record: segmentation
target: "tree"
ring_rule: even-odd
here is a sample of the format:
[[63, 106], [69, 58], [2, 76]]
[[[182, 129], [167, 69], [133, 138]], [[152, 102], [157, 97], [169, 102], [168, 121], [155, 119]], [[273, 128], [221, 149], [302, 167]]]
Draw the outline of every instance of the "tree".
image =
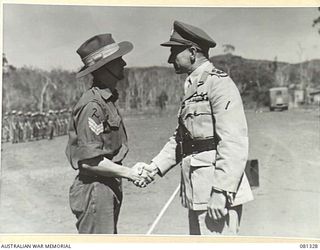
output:
[[[320, 15], [319, 17], [313, 20], [313, 25], [311, 26], [315, 27], [315, 26], [320, 24]], [[318, 31], [320, 35], [320, 28], [318, 28]], [[319, 12], [320, 11], [320, 7], [318, 7]]]
[[8, 61], [6, 57], [5, 53], [2, 53], [3, 58], [3, 62], [2, 66], [3, 72], [4, 75], [9, 73], [9, 66]]
[[[48, 87], [48, 86], [52, 86], [56, 91], [57, 87], [54, 83], [53, 83], [49, 77], [45, 76], [46, 82], [42, 88], [41, 92], [40, 99], [39, 109], [41, 113], [44, 111], [44, 96]], [[49, 106], [48, 104], [47, 106]]]
[[230, 44], [223, 44], [224, 52], [226, 54], [232, 54], [235, 50], [235, 46], [234, 46]]
[[231, 54], [233, 54], [235, 50], [235, 46], [234, 46], [230, 44], [223, 44], [224, 52], [226, 55], [226, 61], [224, 66], [226, 69], [226, 73], [231, 76], [231, 72], [233, 60], [233, 55]]

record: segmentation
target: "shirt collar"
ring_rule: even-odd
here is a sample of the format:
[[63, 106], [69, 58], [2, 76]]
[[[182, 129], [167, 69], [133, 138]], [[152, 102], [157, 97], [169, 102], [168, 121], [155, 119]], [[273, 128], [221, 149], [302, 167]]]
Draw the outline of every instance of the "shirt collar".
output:
[[200, 78], [202, 74], [207, 68], [212, 67], [212, 65], [209, 60], [208, 60], [203, 63], [197, 68], [188, 76], [188, 80], [192, 83], [198, 82], [200, 79], [198, 78]]
[[104, 100], [108, 100], [109, 99], [113, 102], [115, 102], [118, 98], [118, 94], [117, 90], [114, 90], [113, 92], [108, 88], [101, 89], [97, 87], [93, 87], [93, 89], [99, 93]]

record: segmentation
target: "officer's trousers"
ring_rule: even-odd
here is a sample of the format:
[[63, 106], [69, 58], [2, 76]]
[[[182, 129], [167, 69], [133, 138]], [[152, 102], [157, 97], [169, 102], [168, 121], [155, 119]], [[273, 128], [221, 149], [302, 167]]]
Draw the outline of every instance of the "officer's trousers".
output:
[[239, 205], [228, 209], [228, 213], [225, 217], [218, 221], [215, 221], [210, 218], [207, 213], [207, 210], [201, 210], [197, 211], [193, 210], [189, 210], [188, 216], [189, 218], [189, 227], [190, 235], [235, 235], [239, 232], [240, 221], [242, 213], [242, 205]]
[[117, 223], [121, 204], [122, 196], [116, 195], [112, 188], [104, 183], [96, 181], [92, 182], [87, 182], [82, 180], [77, 177], [70, 189], [69, 197], [71, 210], [75, 215], [77, 219], [76, 226], [80, 234], [117, 234]]

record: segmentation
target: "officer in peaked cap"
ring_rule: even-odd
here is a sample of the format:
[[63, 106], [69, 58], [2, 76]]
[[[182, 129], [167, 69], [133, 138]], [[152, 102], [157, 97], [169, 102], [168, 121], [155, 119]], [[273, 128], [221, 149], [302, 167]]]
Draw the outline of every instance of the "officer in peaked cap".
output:
[[251, 190], [246, 176], [244, 172], [248, 151], [247, 125], [241, 98], [238, 89], [230, 77], [225, 73], [215, 68], [208, 58], [208, 51], [217, 45], [203, 29], [175, 20], [169, 41], [160, 45], [171, 48], [168, 63], [173, 64], [177, 74], [188, 74], [184, 86], [184, 97], [179, 112], [178, 126], [174, 134], [156, 157], [153, 158], [151, 164], [140, 164], [152, 174], [164, 175], [179, 162], [182, 168], [181, 189], [182, 205], [188, 209], [189, 226], [190, 234], [234, 234], [238, 232], [242, 208], [242, 204], [253, 199]]
[[122, 162], [128, 151], [127, 137], [122, 119], [115, 103], [118, 97], [116, 86], [119, 80], [124, 79], [124, 68], [126, 64], [122, 57], [131, 51], [134, 45], [127, 41], [117, 43], [110, 34], [101, 34], [90, 38], [81, 45], [77, 51], [84, 65], [78, 73], [76, 77], [82, 77], [89, 74], [93, 76], [92, 87], [83, 94], [73, 109], [69, 129], [69, 139], [66, 151], [67, 157], [71, 165], [78, 173], [70, 190], [69, 196], [71, 209], [77, 218], [77, 228], [80, 233], [99, 233], [112, 234], [117, 233], [117, 224], [122, 198], [121, 177], [134, 181], [145, 181], [138, 169], [122, 166]]
[[169, 41], [161, 44], [161, 46], [170, 47], [176, 46], [180, 46], [185, 47], [194, 46], [200, 50], [201, 50], [207, 54], [209, 49], [209, 48], [213, 48], [216, 46], [216, 42], [204, 31], [201, 29], [191, 25], [182, 22], [176, 21], [175, 20], [174, 24]]

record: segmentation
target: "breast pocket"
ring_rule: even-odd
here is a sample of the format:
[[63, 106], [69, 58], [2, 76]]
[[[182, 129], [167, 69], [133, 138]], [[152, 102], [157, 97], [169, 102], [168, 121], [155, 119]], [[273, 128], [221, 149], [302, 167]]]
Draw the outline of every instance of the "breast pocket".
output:
[[109, 103], [105, 105], [106, 114], [105, 119], [103, 122], [104, 126], [104, 133], [110, 133], [111, 131], [115, 131], [119, 130], [120, 125], [122, 120], [116, 108], [113, 103]]
[[192, 134], [193, 138], [202, 138], [213, 137], [213, 129], [214, 131], [213, 123], [212, 114], [209, 101], [204, 100], [204, 101], [186, 103], [185, 107], [181, 110], [181, 116], [184, 123], [186, 127], [189, 131]]
[[121, 146], [123, 141], [124, 134], [123, 132], [122, 119], [113, 103], [107, 103], [105, 109], [106, 111], [105, 120], [103, 121], [104, 129], [102, 136], [103, 140], [103, 147], [108, 153], [109, 151], [111, 155], [112, 154], [118, 150]]

